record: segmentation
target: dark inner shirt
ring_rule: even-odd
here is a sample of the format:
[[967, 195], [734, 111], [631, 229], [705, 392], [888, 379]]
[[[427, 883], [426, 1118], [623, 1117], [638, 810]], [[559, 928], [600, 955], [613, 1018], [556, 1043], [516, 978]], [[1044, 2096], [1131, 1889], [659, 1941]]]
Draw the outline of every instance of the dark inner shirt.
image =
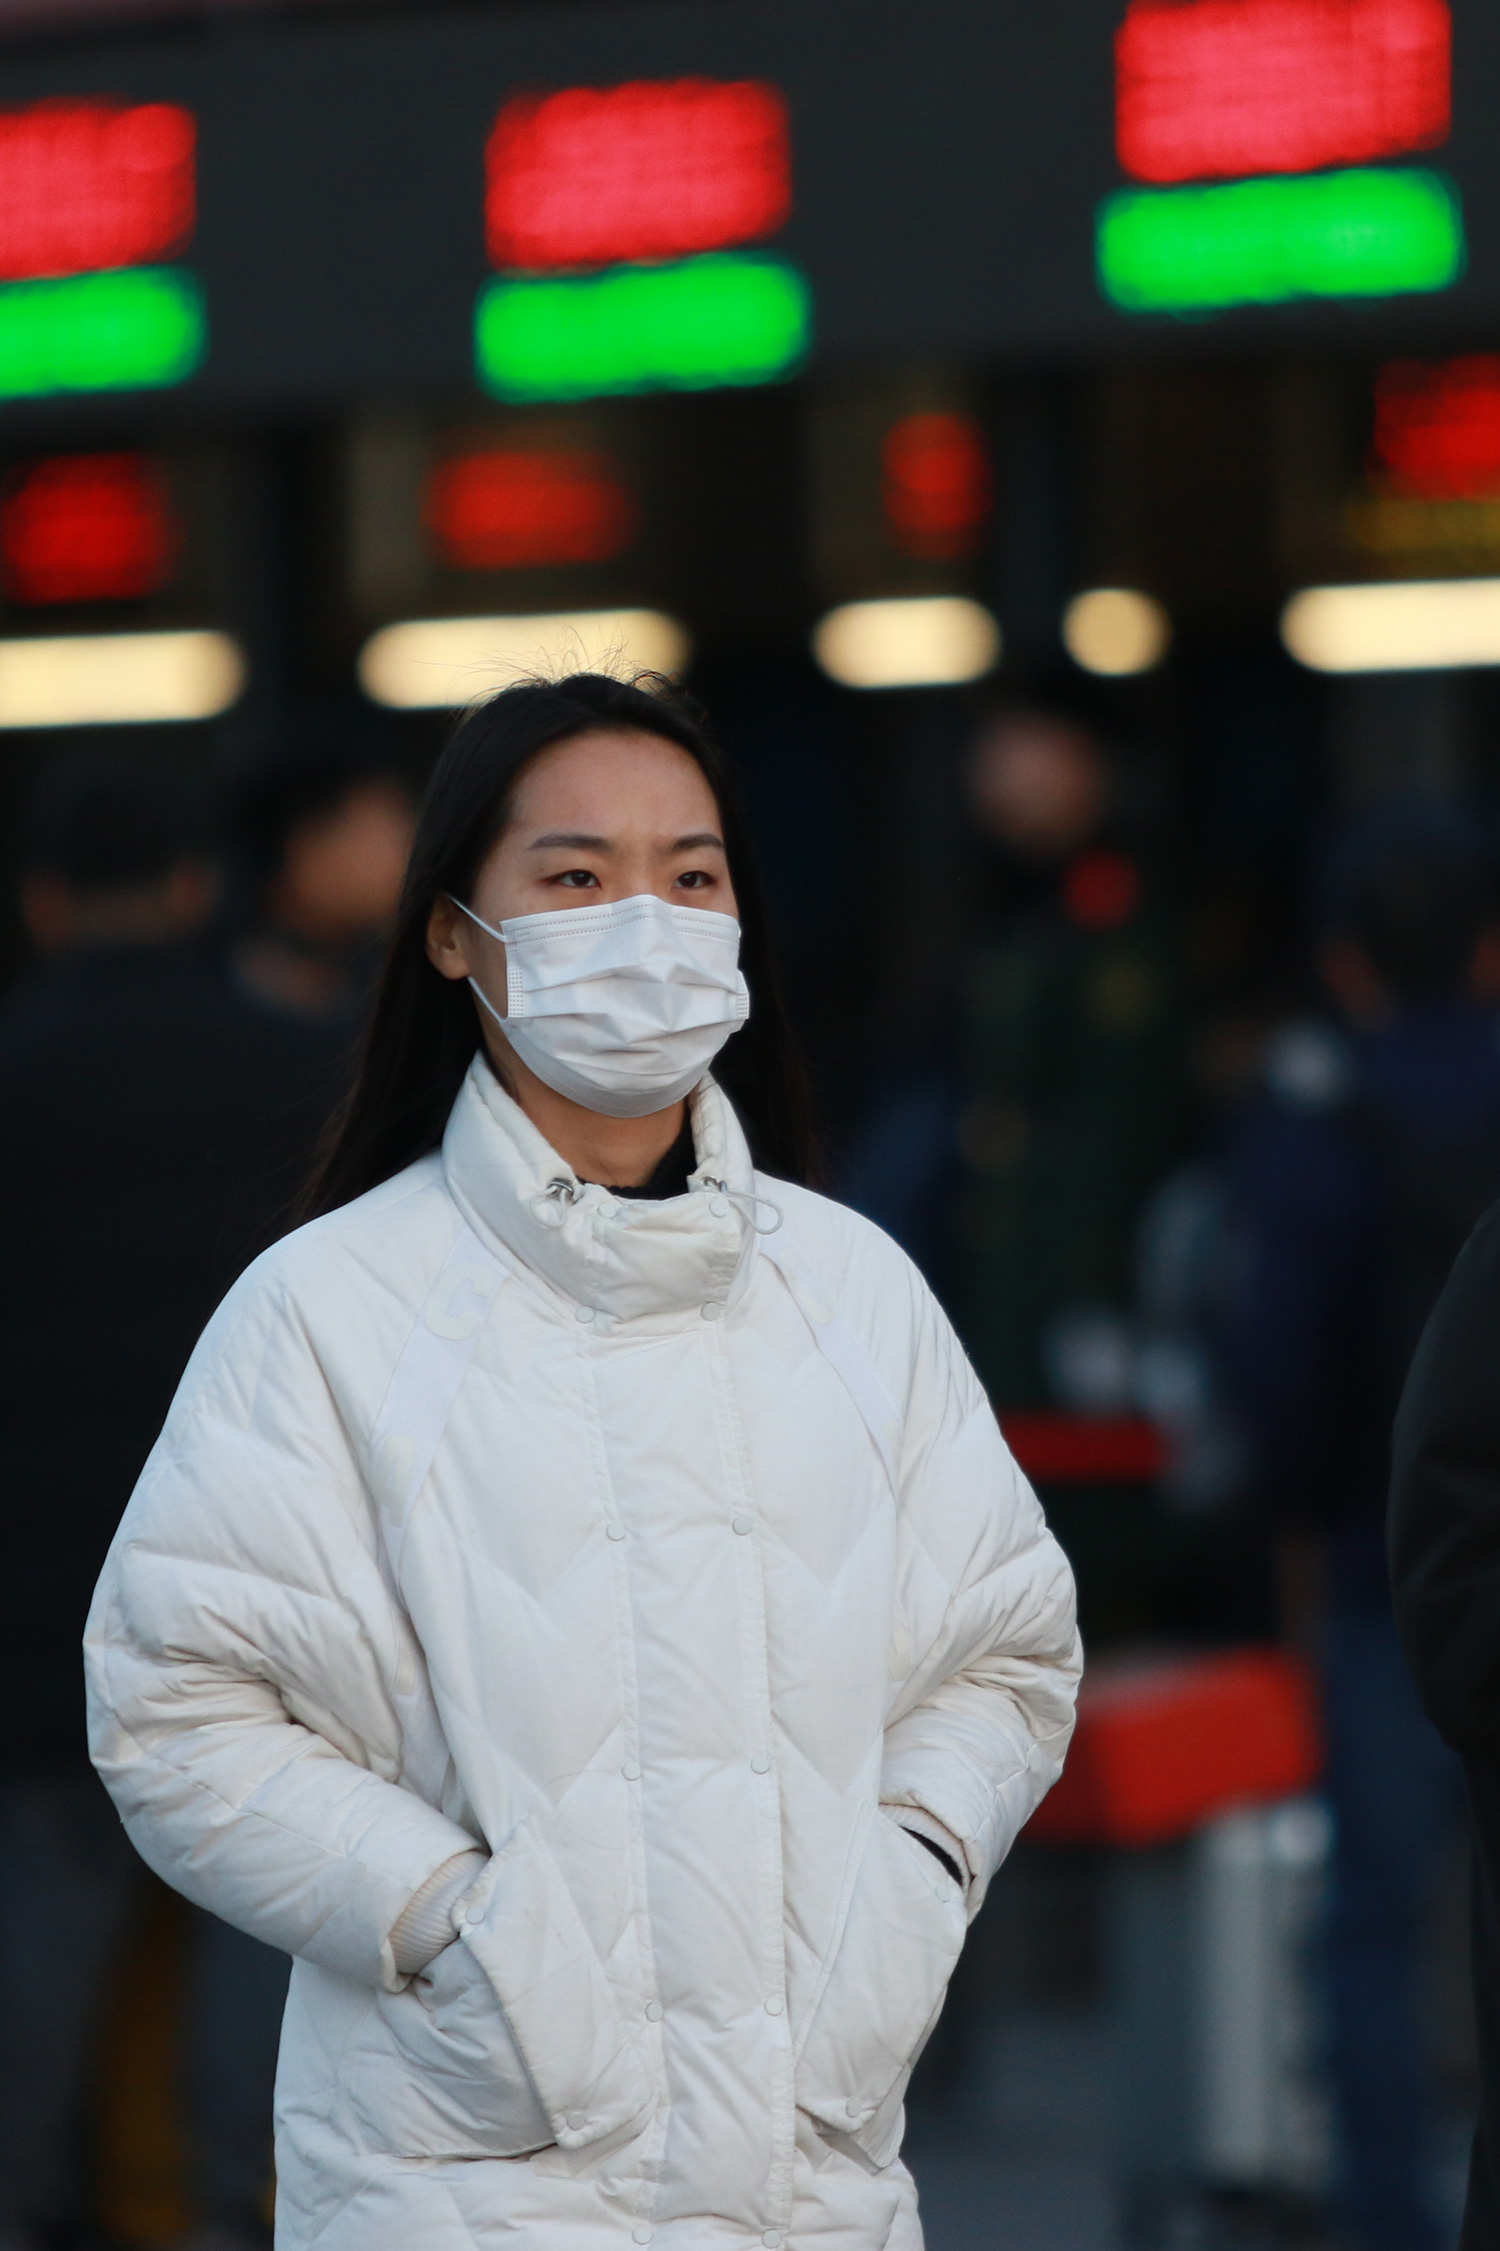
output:
[[696, 1164], [696, 1153], [690, 1117], [685, 1106], [683, 1124], [678, 1136], [645, 1182], [634, 1186], [603, 1183], [609, 1193], [622, 1198], [662, 1200], [686, 1194], [688, 1179]]

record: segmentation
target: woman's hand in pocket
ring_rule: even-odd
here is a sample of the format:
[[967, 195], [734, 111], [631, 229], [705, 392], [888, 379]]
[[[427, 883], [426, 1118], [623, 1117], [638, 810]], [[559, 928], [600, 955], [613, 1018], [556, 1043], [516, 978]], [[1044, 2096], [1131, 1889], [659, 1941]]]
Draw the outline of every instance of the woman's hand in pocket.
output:
[[346, 2053], [343, 2077], [348, 2099], [374, 2145], [396, 2156], [520, 2156], [548, 2146], [555, 2137], [491, 1982], [461, 1937], [442, 1950], [402, 1992], [380, 1994], [367, 2048], [357, 2039]]

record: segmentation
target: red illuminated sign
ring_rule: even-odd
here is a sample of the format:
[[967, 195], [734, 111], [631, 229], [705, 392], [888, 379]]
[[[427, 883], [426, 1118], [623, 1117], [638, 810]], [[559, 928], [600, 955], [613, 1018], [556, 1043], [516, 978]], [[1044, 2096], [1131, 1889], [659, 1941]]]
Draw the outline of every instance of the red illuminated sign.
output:
[[189, 110], [166, 104], [128, 106], [104, 100], [59, 99], [0, 114], [0, 279], [52, 276], [127, 266], [175, 255], [191, 237], [195, 221], [195, 122]]
[[509, 101], [502, 109], [488, 143], [486, 213], [489, 254], [499, 269], [548, 269], [674, 258], [756, 239], [780, 228], [790, 211], [790, 140], [785, 100], [771, 84], [688, 79], [674, 82], [635, 82], [604, 90], [581, 88]]
[[1118, 154], [1125, 172], [1138, 179], [1162, 183], [1257, 173], [1287, 173], [1351, 164], [1439, 144], [1450, 129], [1451, 25], [1447, 0], [1185, 0], [1133, 0], [1116, 38]]
[[491, 570], [522, 566], [595, 562], [608, 559], [627, 545], [635, 529], [635, 507], [603, 457], [584, 450], [527, 451], [496, 449], [455, 458], [436, 465], [428, 480], [424, 518], [443, 561], [460, 569]]
[[1377, 380], [1373, 458], [1387, 485], [1409, 496], [1432, 499], [1475, 499], [1500, 497], [1500, 354], [1476, 354], [1434, 364], [1404, 360], [1387, 366]]
[[141, 598], [160, 589], [170, 578], [178, 542], [166, 481], [155, 464], [141, 454], [125, 452], [49, 458], [20, 473], [0, 500], [0, 562], [6, 593], [20, 604], [41, 604]]
[[922, 412], [906, 416], [887, 431], [882, 451], [883, 490], [886, 513], [898, 544], [909, 554], [928, 559], [954, 559], [972, 552], [990, 511], [991, 497], [988, 451], [979, 425], [969, 416], [952, 412]]

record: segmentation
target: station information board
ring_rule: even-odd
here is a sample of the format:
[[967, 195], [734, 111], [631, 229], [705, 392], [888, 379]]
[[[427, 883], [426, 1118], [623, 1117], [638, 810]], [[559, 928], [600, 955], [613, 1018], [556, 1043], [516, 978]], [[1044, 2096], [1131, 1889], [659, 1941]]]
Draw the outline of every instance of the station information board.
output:
[[[976, 0], [631, 0], [246, 20], [15, 53], [0, 60], [0, 410], [25, 424], [36, 400], [127, 393], [250, 407], [363, 396], [480, 394], [515, 403], [778, 381], [804, 367], [917, 358], [999, 362], [1120, 352], [1357, 346], [1481, 349], [1500, 324], [1500, 13], [1486, 0], [1058, 0], [1044, 9]], [[510, 471], [489, 466], [445, 499], [453, 526], [474, 525]]]

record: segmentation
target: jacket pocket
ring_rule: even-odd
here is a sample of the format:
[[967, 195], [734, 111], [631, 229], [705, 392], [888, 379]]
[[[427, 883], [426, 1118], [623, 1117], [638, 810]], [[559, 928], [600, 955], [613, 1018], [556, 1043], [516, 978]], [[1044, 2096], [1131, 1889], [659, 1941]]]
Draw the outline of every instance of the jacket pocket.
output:
[[797, 2102], [823, 2129], [852, 2142], [877, 2166], [887, 2163], [899, 2147], [902, 2098], [912, 2070], [938, 2015], [968, 1926], [963, 1895], [932, 1853], [878, 1809], [870, 1817], [843, 1929], [825, 1985], [801, 2039], [797, 2073]]
[[654, 2084], [643, 2057], [627, 2036], [613, 1993], [569, 1891], [544, 1843], [524, 1824], [492, 1859], [464, 1902], [462, 1933], [405, 1992], [377, 1997], [392, 2051], [380, 2072], [371, 2057], [366, 2097], [358, 2065], [344, 2087], [353, 2109], [378, 2146], [395, 2155], [521, 2156], [556, 2143], [573, 2150], [625, 2139], [644, 2124], [654, 2105]]
[[403, 1992], [377, 1994], [374, 2013], [345, 2052], [340, 2076], [346, 2098], [370, 2148], [397, 2157], [519, 2157], [551, 2144], [552, 2126], [487, 1976], [463, 1938], [447, 1946]]

